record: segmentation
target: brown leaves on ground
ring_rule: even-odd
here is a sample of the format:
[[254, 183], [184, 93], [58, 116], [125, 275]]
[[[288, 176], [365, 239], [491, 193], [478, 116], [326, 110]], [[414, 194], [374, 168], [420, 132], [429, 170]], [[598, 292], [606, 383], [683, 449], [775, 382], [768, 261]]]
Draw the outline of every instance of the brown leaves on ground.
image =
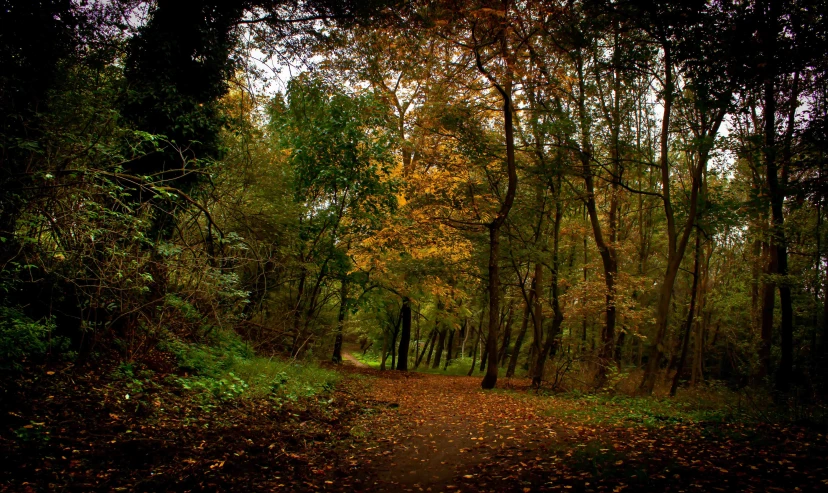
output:
[[346, 424], [363, 406], [341, 393], [280, 406], [266, 399], [231, 401], [223, 404], [199, 402], [176, 385], [165, 383], [159, 374], [158, 383], [136, 392], [107, 376], [112, 372], [74, 370], [18, 382], [17, 388], [5, 392], [10, 397], [0, 404], [4, 424], [0, 430], [0, 492], [47, 491], [315, 491], [334, 481], [339, 466], [335, 449], [348, 435]]
[[552, 397], [539, 397], [528, 391], [528, 382], [511, 380], [514, 391], [481, 391], [479, 378], [415, 375], [402, 379], [398, 373], [385, 372], [372, 383], [369, 397], [375, 404], [376, 413], [363, 414], [353, 427], [370, 431], [363, 447], [352, 454], [354, 473], [368, 465], [371, 474], [363, 472], [365, 489], [380, 491], [642, 491], [819, 491], [828, 488], [825, 461], [828, 449], [825, 436], [801, 428], [764, 425], [684, 423], [648, 428], [637, 424], [595, 425], [577, 418], [556, 418], [549, 408], [573, 405], [572, 401], [560, 401]]
[[160, 384], [124, 399], [127, 390], [91, 372], [47, 374], [5, 394], [16, 397], [1, 404], [5, 424], [0, 432], [0, 491], [518, 491], [815, 491], [827, 489], [825, 463], [828, 450], [825, 436], [796, 427], [683, 422], [648, 428], [635, 423], [598, 425], [571, 414], [549, 412], [578, 403], [533, 395], [522, 381], [511, 380], [514, 390], [481, 391], [478, 378], [436, 376], [350, 367], [340, 390], [318, 399], [279, 407], [266, 400], [234, 402], [211, 408], [193, 402], [172, 386]]

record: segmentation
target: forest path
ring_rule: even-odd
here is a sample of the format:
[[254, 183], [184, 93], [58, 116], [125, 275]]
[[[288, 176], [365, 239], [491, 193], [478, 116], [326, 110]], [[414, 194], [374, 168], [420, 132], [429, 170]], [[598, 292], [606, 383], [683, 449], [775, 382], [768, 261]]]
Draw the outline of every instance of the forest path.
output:
[[[534, 395], [499, 390], [481, 391], [479, 377], [458, 377], [389, 371], [380, 373], [369, 385], [368, 401], [375, 407], [355, 423], [352, 434], [358, 436], [364, 433], [368, 438], [368, 446], [354, 454], [361, 464], [369, 464], [370, 473], [362, 478], [363, 488], [373, 491], [478, 491], [497, 476], [480, 477], [479, 468], [503, 460], [535, 463], [542, 460], [540, 450], [557, 443], [560, 429], [557, 423], [543, 414]], [[511, 381], [525, 386], [529, 382]]]
[[347, 379], [341, 396], [361, 406], [347, 433], [355, 440], [342, 442], [334, 480], [327, 480], [325, 490], [384, 492], [504, 492], [527, 493], [553, 491], [589, 492], [784, 491], [825, 491], [828, 486], [828, 436], [790, 425], [720, 421], [696, 421], [688, 416], [664, 415], [654, 399], [645, 408], [631, 409], [625, 401], [599, 403], [594, 398], [571, 399], [534, 395], [525, 380], [498, 380], [498, 389], [482, 391], [479, 377], [459, 377], [350, 367], [347, 371], [360, 377]]
[[341, 353], [343, 361], [354, 366], [358, 368], [368, 368], [368, 366], [357, 359], [353, 355], [350, 351], [343, 348]]

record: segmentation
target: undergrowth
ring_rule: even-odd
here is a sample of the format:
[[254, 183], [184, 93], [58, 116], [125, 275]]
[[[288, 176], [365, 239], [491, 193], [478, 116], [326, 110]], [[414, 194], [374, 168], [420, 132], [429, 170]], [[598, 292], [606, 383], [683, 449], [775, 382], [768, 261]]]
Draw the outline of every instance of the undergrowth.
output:
[[269, 399], [278, 404], [315, 396], [331, 391], [339, 379], [339, 374], [306, 361], [300, 363], [256, 355], [251, 348], [234, 333], [216, 331], [207, 343], [187, 343], [177, 339], [170, 339], [161, 343], [160, 347], [174, 355], [184, 375], [175, 378], [175, 382], [184, 389], [191, 392], [195, 398], [207, 401], [230, 401], [238, 399]]
[[735, 395], [724, 395], [719, 392], [684, 392], [673, 398], [662, 398], [647, 396], [632, 396], [620, 394], [586, 394], [575, 391], [556, 395], [555, 401], [546, 408], [547, 414], [569, 421], [585, 422], [594, 425], [622, 425], [635, 424], [647, 427], [658, 427], [683, 423], [721, 423], [746, 420], [750, 417], [748, 411]]

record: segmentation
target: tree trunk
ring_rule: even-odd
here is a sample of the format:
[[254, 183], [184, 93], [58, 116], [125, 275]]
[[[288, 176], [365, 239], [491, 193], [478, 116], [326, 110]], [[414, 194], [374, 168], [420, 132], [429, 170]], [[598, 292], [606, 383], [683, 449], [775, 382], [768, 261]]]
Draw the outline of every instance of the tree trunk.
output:
[[675, 396], [680, 379], [684, 366], [686, 360], [692, 324], [694, 316], [697, 292], [699, 272], [700, 240], [700, 235], [697, 231], [695, 241], [695, 250], [694, 259], [693, 278], [691, 290], [691, 299], [685, 326], [684, 334], [681, 349], [681, 355], [679, 359], [677, 369], [673, 379], [670, 391], [670, 396]]
[[473, 372], [476, 365], [476, 361], [480, 340], [480, 336], [482, 332], [482, 327], [477, 330], [477, 335], [476, 340], [474, 345], [472, 363], [466, 376], [471, 376]]
[[[783, 209], [786, 192], [787, 176], [784, 161], [781, 182], [778, 174], [779, 170], [776, 160], [776, 96], [775, 85], [776, 69], [775, 65], [776, 49], [776, 39], [779, 29], [775, 2], [770, 1], [768, 11], [765, 17], [767, 21], [765, 33], [763, 33], [765, 66], [765, 78], [763, 86], [764, 108], [764, 126], [765, 140], [763, 152], [765, 163], [767, 185], [771, 203], [772, 225], [770, 271], [780, 277], [779, 285], [781, 318], [780, 332], [781, 340], [781, 359], [776, 381], [778, 391], [786, 392], [789, 388], [793, 364], [793, 316], [791, 292], [787, 277], [787, 247], [784, 229], [784, 216]], [[773, 307], [769, 309], [772, 324]]]
[[665, 47], [665, 105], [662, 125], [661, 150], [662, 198], [667, 221], [668, 247], [667, 265], [657, 304], [655, 336], [650, 347], [649, 357], [640, 389], [643, 393], [652, 394], [664, 352], [665, 337], [667, 329], [674, 284], [684, 256], [691, 232], [696, 220], [700, 191], [714, 139], [727, 111], [721, 107], [696, 136], [700, 146], [698, 152], [698, 162], [691, 171], [689, 207], [681, 235], [678, 234], [670, 195], [670, 169], [668, 156], [669, 118], [673, 95], [672, 84], [672, 73], [669, 48]]
[[438, 340], [438, 344], [436, 349], [436, 353], [434, 357], [432, 368], [435, 369], [439, 368], [442, 358], [442, 354], [445, 348], [445, 341], [448, 329], [442, 329], [439, 333]]
[[428, 349], [428, 360], [426, 361], [426, 365], [430, 364], [431, 352], [433, 349], [433, 345], [436, 339], [437, 333], [436, 327], [432, 329], [432, 330], [426, 340], [426, 344], [423, 349], [418, 358], [415, 365], [415, 370], [419, 367], [426, 352]]
[[447, 353], [445, 362], [444, 367], [444, 371], [446, 370], [451, 361], [453, 357], [452, 351], [455, 334], [456, 330], [454, 329], [450, 329], [448, 342], [447, 349]]
[[482, 389], [491, 389], [495, 387], [498, 377], [497, 352], [499, 312], [500, 306], [499, 251], [500, 229], [506, 220], [514, 202], [518, 178], [516, 170], [512, 96], [512, 66], [509, 55], [505, 28], [501, 33], [501, 55], [505, 62], [506, 73], [504, 85], [498, 84], [488, 71], [484, 67], [479, 48], [475, 47], [474, 51], [477, 69], [495, 86], [503, 101], [504, 135], [506, 151], [506, 168], [508, 179], [506, 194], [497, 215], [488, 226], [490, 236], [488, 270], [489, 313], [489, 322], [487, 342], [487, 365], [486, 373], [481, 383]]
[[511, 337], [512, 327], [514, 316], [514, 308], [513, 304], [510, 304], [503, 333], [503, 340], [498, 359], [501, 367], [505, 364]]
[[401, 318], [402, 329], [399, 350], [399, 354], [396, 369], [402, 371], [408, 371], [408, 356], [410, 343], [411, 325], [411, 306], [409, 297], [404, 297], [402, 301]]
[[340, 299], [340, 304], [337, 325], [337, 329], [332, 359], [333, 363], [337, 364], [341, 363], [342, 359], [341, 353], [342, 349], [344, 325], [347, 312], [347, 302], [348, 282], [344, 278], [341, 282]]
[[399, 330], [396, 326], [393, 335], [390, 349], [391, 359], [392, 359], [391, 366], [392, 369], [396, 368], [396, 355], [397, 355], [396, 351], [397, 337], [399, 333]]
[[[562, 206], [556, 190], [552, 190], [556, 197], [555, 206], [555, 215], [553, 223], [553, 253], [551, 275], [551, 286], [553, 314], [552, 325], [547, 335], [546, 343], [535, 359], [535, 366], [532, 372], [532, 386], [539, 389], [542, 381], [546, 359], [556, 343], [564, 317], [559, 301], [559, 287], [558, 283], [560, 230], [562, 218]], [[541, 312], [539, 297], [535, 297], [534, 312]], [[540, 317], [535, 313], [536, 327], [540, 322]], [[557, 189], [561, 188], [559, 176]], [[535, 274], [537, 279], [540, 272], [536, 270]]]
[[521, 327], [517, 337], [510, 357], [509, 364], [507, 368], [506, 377], [510, 378], [514, 376], [519, 355], [527, 330], [530, 313], [530, 304], [532, 301], [530, 297], [530, 301], [526, 303], [524, 310]]
[[482, 350], [479, 371], [483, 373], [486, 369], [486, 365], [488, 360], [488, 343], [484, 339], [482, 346]]
[[614, 174], [610, 196], [609, 221], [609, 243], [605, 239], [601, 223], [598, 214], [595, 197], [594, 178], [592, 168], [592, 147], [587, 119], [585, 100], [585, 76], [583, 72], [583, 62], [579, 57], [578, 74], [579, 92], [578, 101], [581, 132], [580, 153], [582, 172], [586, 190], [585, 202], [596, 245], [602, 260], [606, 288], [605, 299], [605, 324], [601, 333], [601, 343], [595, 377], [595, 386], [600, 387], [605, 383], [606, 369], [612, 359], [615, 340], [616, 310], [614, 285], [617, 274], [617, 260], [614, 246], [618, 200], [618, 162], [620, 158], [617, 147], [617, 128], [613, 128], [613, 138], [616, 142], [612, 149]]
[[615, 346], [615, 350], [614, 359], [617, 369], [621, 370], [622, 366], [622, 352], [624, 344], [626, 339], [627, 331], [626, 327], [622, 326], [622, 328], [617, 339]]
[[383, 343], [381, 353], [381, 359], [380, 370], [383, 371], [386, 369], [387, 349], [387, 343], [388, 335], [387, 331], [383, 331]]

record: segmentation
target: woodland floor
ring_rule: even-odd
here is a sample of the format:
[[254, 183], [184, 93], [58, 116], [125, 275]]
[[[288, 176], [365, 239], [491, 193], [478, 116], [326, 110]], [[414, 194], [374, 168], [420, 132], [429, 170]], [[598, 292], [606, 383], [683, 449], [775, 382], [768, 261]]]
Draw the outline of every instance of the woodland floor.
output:
[[801, 428], [781, 425], [670, 421], [654, 426], [630, 421], [608, 425], [591, 425], [581, 417], [578, 401], [537, 396], [526, 390], [526, 381], [498, 381], [504, 389], [482, 392], [478, 377], [455, 377], [373, 370], [346, 363], [341, 369], [346, 375], [338, 389], [317, 401], [275, 407], [267, 402], [228, 403], [214, 408], [191, 407], [186, 397], [161, 386], [133, 395], [131, 401], [118, 403], [111, 395], [119, 391], [90, 372], [56, 373], [17, 388], [17, 400], [0, 405], [5, 422], [0, 430], [0, 492], [35, 491], [482, 491], [828, 491], [828, 444], [824, 435]]

